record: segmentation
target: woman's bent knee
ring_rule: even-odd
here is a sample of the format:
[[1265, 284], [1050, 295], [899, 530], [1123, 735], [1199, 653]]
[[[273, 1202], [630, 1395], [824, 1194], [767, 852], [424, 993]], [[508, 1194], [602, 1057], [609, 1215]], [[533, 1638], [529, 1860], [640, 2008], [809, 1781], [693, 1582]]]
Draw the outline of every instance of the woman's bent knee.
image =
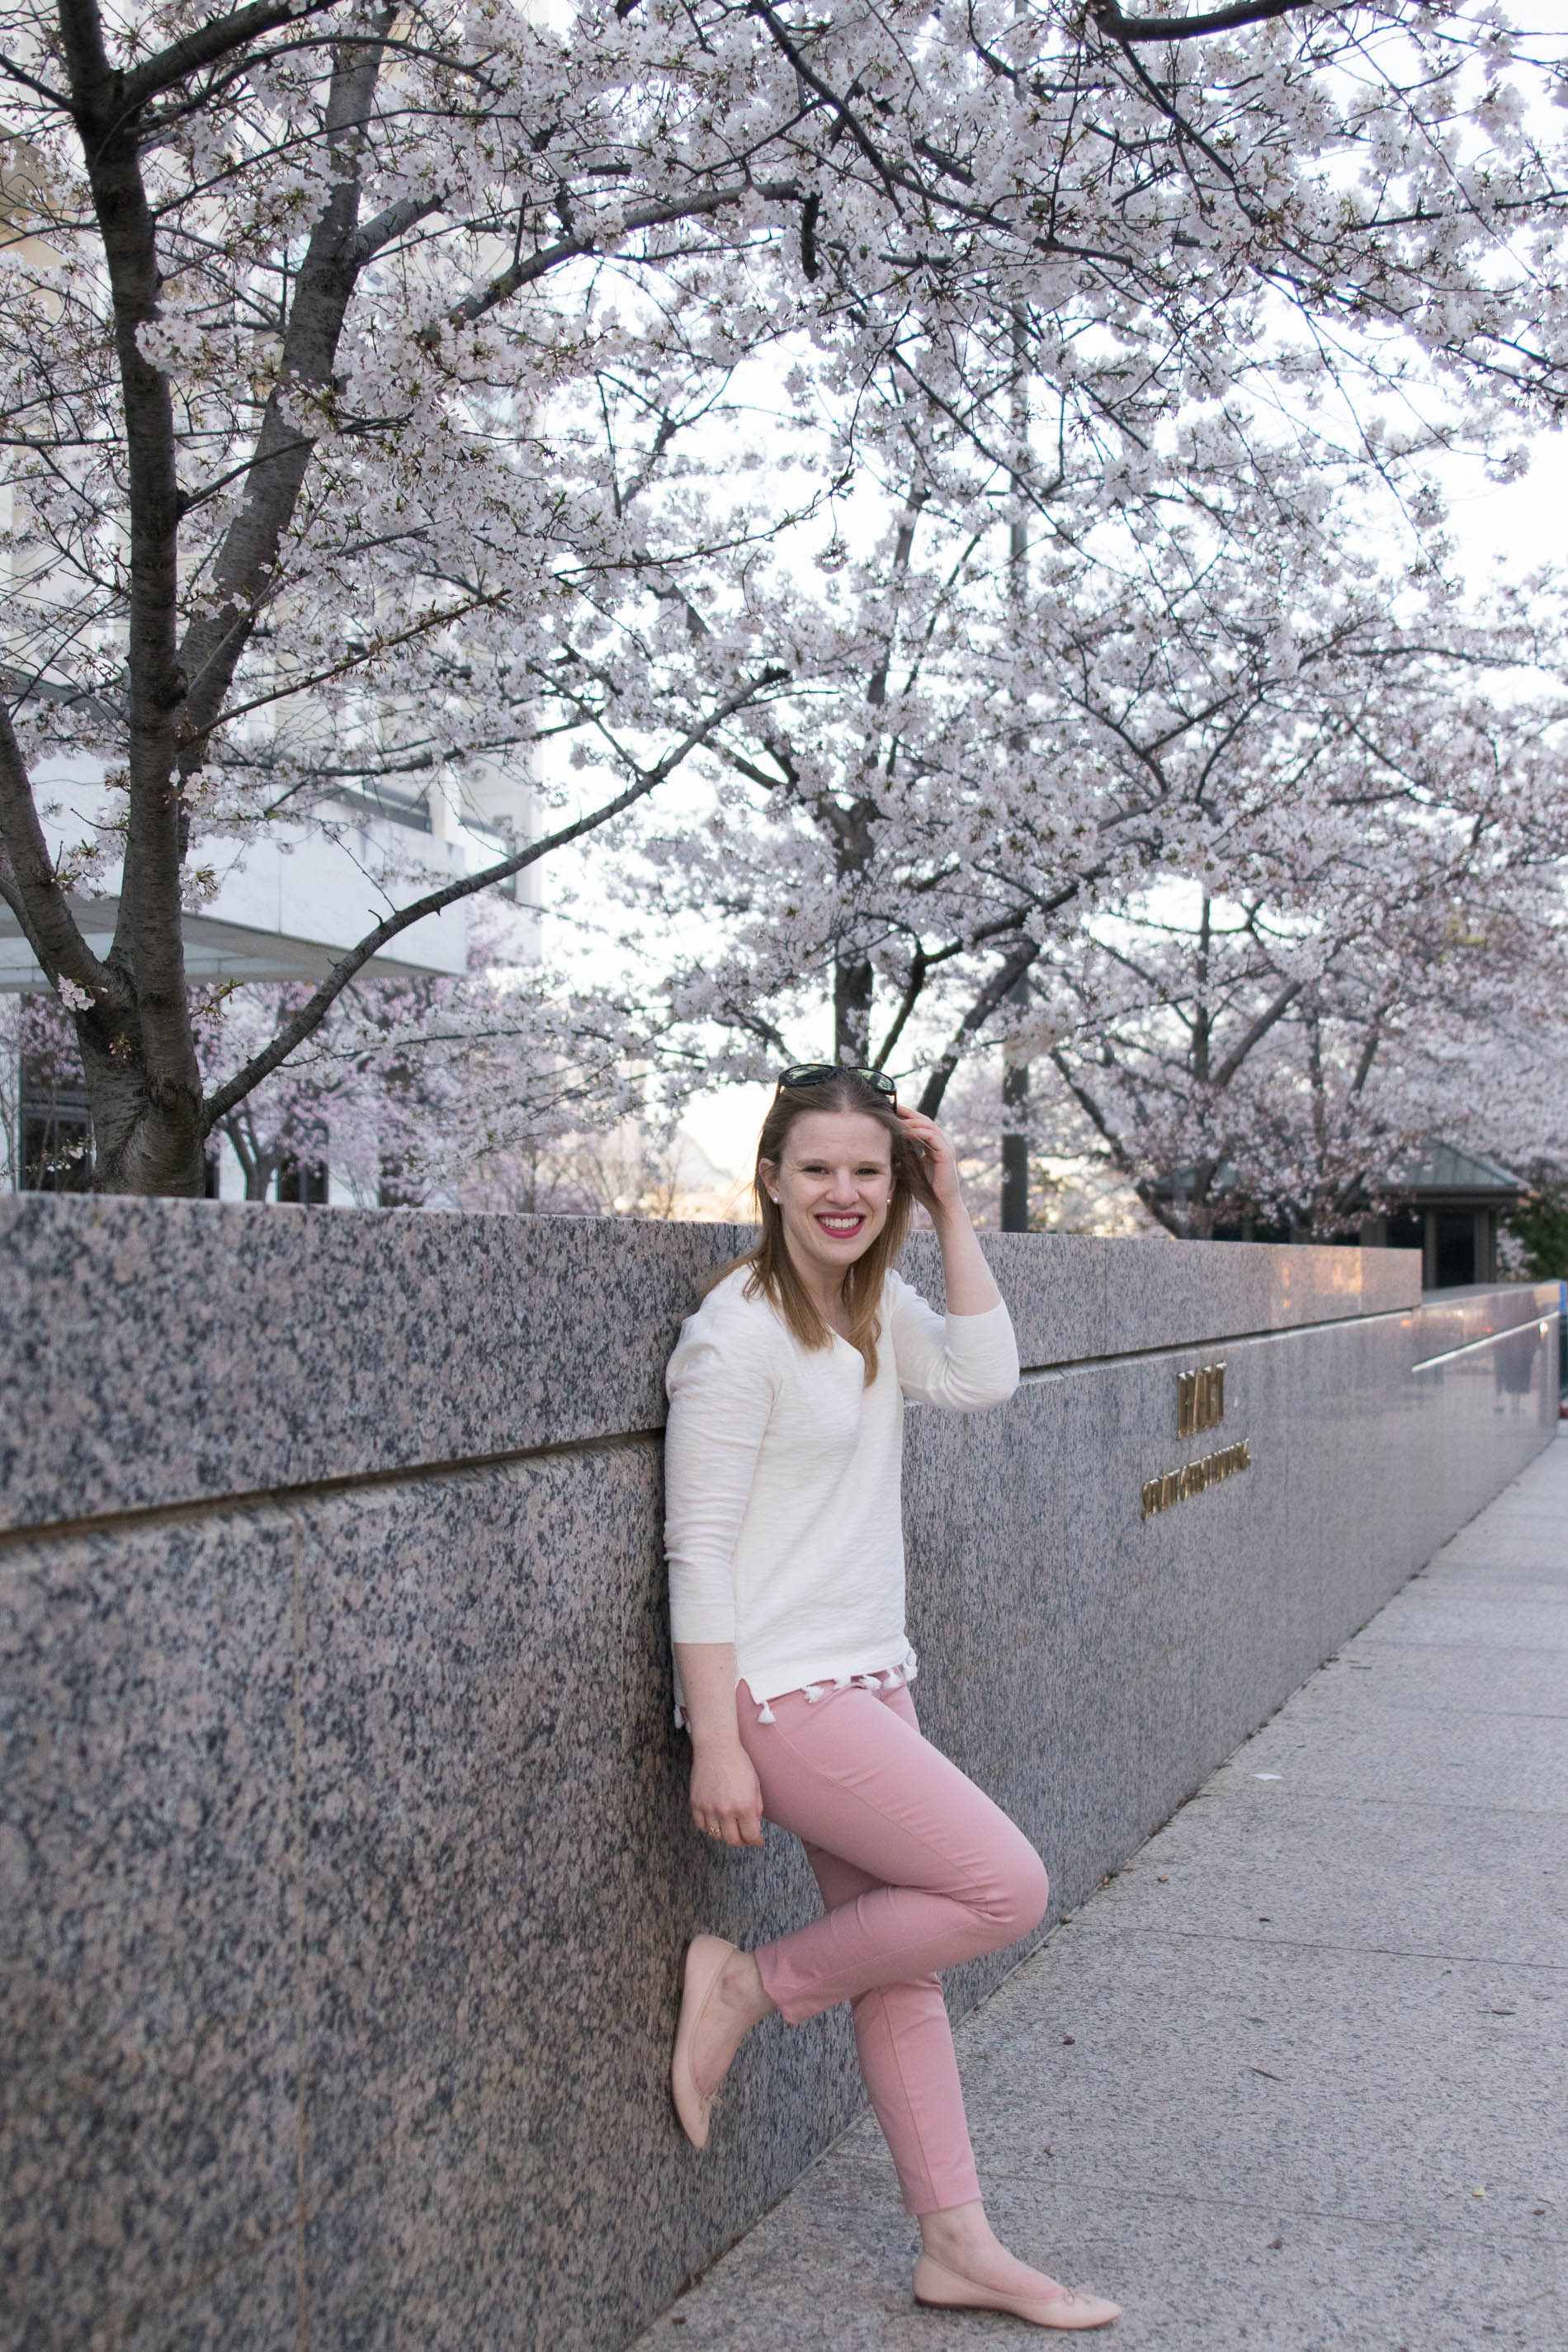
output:
[[984, 1916], [994, 1931], [994, 1944], [999, 1948], [1031, 1932], [1045, 1918], [1049, 1900], [1049, 1879], [1043, 1862], [1020, 1833], [984, 1905]]

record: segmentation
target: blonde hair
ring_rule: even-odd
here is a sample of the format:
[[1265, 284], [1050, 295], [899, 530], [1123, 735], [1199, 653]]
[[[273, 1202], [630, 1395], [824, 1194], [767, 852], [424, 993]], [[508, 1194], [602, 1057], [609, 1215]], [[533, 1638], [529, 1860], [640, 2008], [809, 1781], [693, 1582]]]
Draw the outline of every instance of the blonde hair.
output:
[[889, 1099], [853, 1070], [847, 1069], [829, 1079], [805, 1087], [780, 1087], [759, 1132], [752, 1187], [762, 1235], [752, 1249], [708, 1276], [703, 1294], [741, 1266], [749, 1268], [744, 1295], [767, 1297], [801, 1346], [813, 1350], [829, 1347], [834, 1335], [809, 1295], [789, 1254], [782, 1211], [763, 1180], [763, 1162], [781, 1167], [784, 1142], [796, 1118], [812, 1112], [865, 1114], [889, 1135], [893, 1184], [884, 1223], [865, 1253], [847, 1269], [841, 1290], [849, 1318], [849, 1341], [862, 1356], [868, 1386], [877, 1376], [881, 1300], [886, 1274], [905, 1245], [914, 1201], [929, 1208], [934, 1201], [919, 1156]]

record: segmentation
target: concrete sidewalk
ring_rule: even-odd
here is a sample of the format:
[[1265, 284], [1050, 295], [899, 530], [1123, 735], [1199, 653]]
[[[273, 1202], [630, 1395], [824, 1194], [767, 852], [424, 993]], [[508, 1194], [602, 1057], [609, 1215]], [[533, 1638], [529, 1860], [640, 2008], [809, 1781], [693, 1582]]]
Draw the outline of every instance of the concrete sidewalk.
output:
[[[959, 2032], [960, 2054], [987, 2205], [1005, 2241], [1068, 2281], [1115, 2295], [1126, 2315], [1097, 2342], [1121, 2352], [1453, 2352], [1469, 2345], [1568, 2348], [1568, 1427], [1562, 1437], [1319, 1674]], [[908, 2292], [916, 2241], [874, 2122], [854, 2127], [772, 2213], [638, 2341], [645, 2346], [979, 2352], [984, 2345], [1070, 2341], [1005, 2318], [921, 2313]]]

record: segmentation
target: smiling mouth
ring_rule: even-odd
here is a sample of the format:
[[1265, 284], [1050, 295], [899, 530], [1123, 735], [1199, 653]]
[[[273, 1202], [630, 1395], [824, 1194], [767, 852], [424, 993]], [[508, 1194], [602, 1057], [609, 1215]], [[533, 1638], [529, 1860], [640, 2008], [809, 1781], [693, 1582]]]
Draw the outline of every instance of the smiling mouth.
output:
[[867, 1221], [861, 1212], [837, 1215], [818, 1213], [816, 1220], [821, 1229], [828, 1234], [842, 1237], [857, 1234]]

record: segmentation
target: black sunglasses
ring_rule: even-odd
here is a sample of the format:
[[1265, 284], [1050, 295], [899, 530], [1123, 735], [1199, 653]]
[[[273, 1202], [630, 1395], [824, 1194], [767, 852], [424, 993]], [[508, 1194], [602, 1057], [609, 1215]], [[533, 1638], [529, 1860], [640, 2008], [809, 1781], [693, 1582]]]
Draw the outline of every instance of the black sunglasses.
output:
[[826, 1083], [840, 1076], [850, 1075], [858, 1077], [889, 1098], [896, 1101], [896, 1083], [884, 1072], [874, 1069], [837, 1064], [816, 1063], [792, 1066], [780, 1074], [778, 1087], [803, 1087]]

